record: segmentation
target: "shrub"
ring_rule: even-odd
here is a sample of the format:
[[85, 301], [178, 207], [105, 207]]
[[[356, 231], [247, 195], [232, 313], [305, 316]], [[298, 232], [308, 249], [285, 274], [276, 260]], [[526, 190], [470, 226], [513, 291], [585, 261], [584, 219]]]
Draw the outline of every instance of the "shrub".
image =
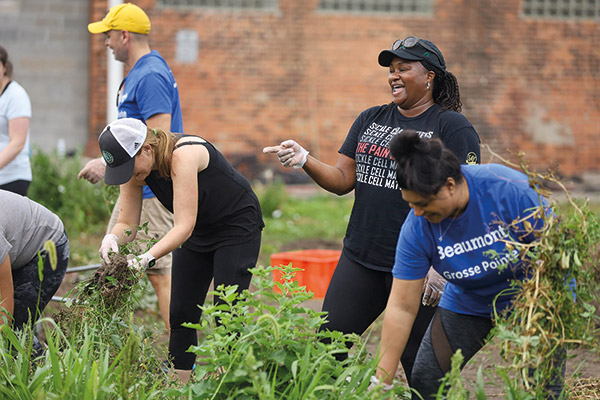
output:
[[[199, 346], [193, 346], [189, 349], [200, 357], [200, 363], [196, 369], [196, 380], [178, 391], [170, 391], [171, 395], [185, 395], [205, 399], [351, 399], [382, 399], [383, 394], [377, 390], [367, 393], [370, 378], [376, 367], [376, 360], [369, 357], [361, 340], [357, 335], [344, 335], [339, 332], [318, 331], [325, 320], [325, 314], [299, 305], [313, 296], [291, 280], [295, 270], [288, 266], [283, 268], [256, 268], [252, 270], [254, 291], [245, 290], [239, 295], [234, 287], [219, 287], [212, 294], [218, 295], [224, 302], [203, 307], [204, 314], [201, 323], [185, 325], [190, 328], [201, 329], [206, 338]], [[283, 273], [285, 282], [276, 284], [283, 294], [273, 292], [274, 284], [270, 278], [272, 269], [280, 269]], [[346, 341], [354, 342], [355, 350], [344, 363], [337, 360], [334, 355], [347, 352]], [[400, 395], [405, 395], [405, 389], [399, 386], [396, 390]]]
[[82, 232], [86, 232], [99, 226], [104, 227], [109, 217], [111, 208], [110, 203], [115, 200], [110, 198], [109, 193], [103, 184], [99, 183], [94, 185], [85, 180], [78, 180], [77, 175], [83, 163], [79, 155], [71, 157], [59, 157], [54, 153], [45, 153], [36, 147], [31, 158], [33, 179], [28, 192], [28, 197], [43, 205], [56, 214], [62, 219], [66, 229], [70, 236], [78, 235]]
[[[510, 291], [517, 295], [509, 316], [495, 315], [497, 334], [501, 341], [502, 356], [510, 363], [509, 367], [527, 392], [533, 392], [541, 398], [545, 395], [545, 386], [559, 376], [562, 365], [555, 363], [562, 358], [567, 347], [578, 345], [600, 348], [597, 338], [599, 333], [598, 324], [600, 317], [596, 308], [600, 283], [600, 269], [597, 263], [597, 247], [600, 240], [600, 223], [597, 216], [590, 211], [587, 203], [582, 204], [572, 200], [563, 185], [551, 174], [541, 174], [530, 171], [523, 162], [520, 166], [529, 177], [531, 186], [541, 194], [547, 194], [541, 189], [544, 182], [552, 182], [564, 190], [568, 200], [568, 207], [553, 205], [551, 210], [542, 205], [528, 211], [527, 215], [512, 223], [524, 228], [528, 233], [536, 235], [537, 240], [530, 244], [522, 244], [515, 240], [508, 240], [507, 250], [517, 249], [530, 279], [515, 282]], [[545, 221], [541, 229], [534, 223], [538, 219]]]

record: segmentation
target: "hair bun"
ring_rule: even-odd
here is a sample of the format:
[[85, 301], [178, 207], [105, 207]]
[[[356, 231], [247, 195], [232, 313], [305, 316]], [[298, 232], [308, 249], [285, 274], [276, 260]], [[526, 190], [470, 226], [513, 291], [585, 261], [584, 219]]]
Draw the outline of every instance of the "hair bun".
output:
[[422, 147], [423, 142], [420, 138], [418, 132], [411, 129], [402, 131], [393, 138], [390, 144], [390, 150], [391, 152], [397, 160], [404, 158], [409, 158], [418, 154], [423, 153], [424, 149]]

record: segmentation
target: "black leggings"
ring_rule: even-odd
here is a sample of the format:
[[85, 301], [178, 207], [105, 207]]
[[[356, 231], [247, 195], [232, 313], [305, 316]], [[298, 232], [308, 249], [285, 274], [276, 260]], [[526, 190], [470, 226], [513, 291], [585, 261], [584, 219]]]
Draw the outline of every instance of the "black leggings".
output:
[[[393, 277], [390, 272], [376, 271], [365, 267], [352, 261], [342, 252], [331, 281], [321, 310], [328, 312], [327, 323], [323, 325], [321, 329], [336, 330], [346, 334], [351, 333], [362, 335], [371, 324], [379, 317], [386, 307], [391, 288]], [[421, 305], [414, 324], [406, 347], [402, 355], [401, 360], [409, 384], [411, 380], [411, 373], [419, 346], [431, 319], [437, 307], [425, 306]], [[338, 355], [339, 360], [345, 359], [347, 354]], [[348, 343], [349, 348], [352, 343]]]
[[180, 325], [185, 322], [198, 323], [201, 317], [202, 311], [198, 306], [203, 305], [211, 282], [214, 277], [214, 287], [221, 285], [238, 285], [238, 293], [248, 288], [251, 280], [251, 275], [248, 269], [255, 267], [260, 248], [261, 238], [260, 233], [257, 237], [246, 243], [222, 247], [210, 252], [200, 253], [184, 248], [179, 248], [173, 251], [170, 313], [170, 323], [171, 331], [169, 343], [169, 353], [175, 369], [191, 370], [195, 361], [195, 354], [187, 352], [189, 346], [197, 344], [197, 333], [195, 329], [185, 328]]
[[[460, 369], [480, 350], [493, 326], [492, 319], [481, 317], [459, 314], [442, 308], [438, 308], [418, 351], [412, 374], [411, 388], [415, 389], [424, 399], [435, 399], [442, 379], [451, 368], [451, 357], [460, 348], [464, 359]], [[566, 352], [559, 352], [553, 364], [561, 366], [553, 374], [551, 381], [546, 388], [549, 392], [547, 399], [558, 399], [563, 387], [565, 367]], [[413, 393], [412, 399], [422, 399]]]
[[18, 180], [2, 185], [0, 185], [0, 189], [12, 192], [23, 196], [27, 196], [28, 190], [29, 187], [31, 182], [30, 181], [22, 180]]

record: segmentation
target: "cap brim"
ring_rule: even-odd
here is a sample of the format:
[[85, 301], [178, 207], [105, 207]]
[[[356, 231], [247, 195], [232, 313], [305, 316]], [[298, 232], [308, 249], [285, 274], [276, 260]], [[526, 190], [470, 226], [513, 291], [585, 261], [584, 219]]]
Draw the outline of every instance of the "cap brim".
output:
[[88, 24], [88, 29], [90, 33], [94, 34], [103, 33], [109, 31], [111, 28], [109, 26], [105, 25], [103, 21], [99, 21], [92, 23]]
[[116, 167], [111, 167], [107, 165], [106, 167], [104, 179], [105, 184], [110, 185], [120, 185], [125, 183], [129, 181], [133, 175], [133, 171], [135, 163], [135, 157]]
[[412, 54], [407, 51], [403, 49], [398, 49], [393, 51], [391, 50], [384, 50], [379, 54], [378, 61], [380, 65], [384, 67], [388, 67], [391, 65], [392, 61], [395, 57], [398, 57], [405, 60], [416, 61], [422, 60], [423, 58], [416, 55]]

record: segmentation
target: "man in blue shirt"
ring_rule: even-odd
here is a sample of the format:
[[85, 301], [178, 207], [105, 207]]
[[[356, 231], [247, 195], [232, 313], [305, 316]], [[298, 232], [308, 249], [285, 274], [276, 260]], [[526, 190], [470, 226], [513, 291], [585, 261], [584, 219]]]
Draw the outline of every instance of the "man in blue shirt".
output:
[[[183, 124], [177, 84], [167, 63], [157, 51], [150, 49], [148, 38], [151, 27], [149, 18], [142, 9], [130, 3], [113, 6], [102, 20], [88, 25], [88, 30], [94, 34], [103, 33], [105, 37], [105, 45], [111, 49], [116, 60], [124, 63], [130, 70], [120, 85], [118, 96], [118, 118], [138, 118], [150, 128], [159, 128], [165, 131], [183, 133]], [[141, 231], [136, 235], [140, 239], [154, 238], [159, 239], [173, 226], [173, 216], [158, 201], [147, 185], [144, 189], [144, 197], [140, 222], [148, 222], [149, 231], [147, 236]], [[169, 307], [171, 284], [171, 254], [157, 260], [155, 267], [147, 270], [147, 275], [157, 294], [160, 312], [166, 327], [169, 329]], [[89, 161], [79, 174], [77, 178], [84, 178], [95, 184], [104, 177], [105, 168], [102, 157]], [[120, 202], [116, 202], [108, 229], [108, 233], [117, 220]], [[118, 242], [119, 238], [108, 235], [104, 239]]]

